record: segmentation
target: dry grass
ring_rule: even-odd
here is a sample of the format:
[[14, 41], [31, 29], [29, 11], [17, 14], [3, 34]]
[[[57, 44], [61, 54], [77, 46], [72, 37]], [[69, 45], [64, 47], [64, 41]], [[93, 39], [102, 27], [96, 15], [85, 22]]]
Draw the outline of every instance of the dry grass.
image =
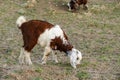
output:
[[[120, 8], [120, 3], [117, 2], [117, 0], [89, 0], [89, 10], [87, 11], [82, 10], [82, 8], [78, 11], [76, 13], [72, 13], [68, 11], [66, 5], [69, 0], [44, 0], [38, 1], [38, 2], [35, 7], [30, 8], [26, 8], [24, 5], [25, 1], [23, 0], [2, 0], [4, 1], [0, 1], [0, 6], [1, 4], [0, 11], [0, 64], [0, 80], [77, 80], [81, 79], [86, 80], [120, 80], [120, 11], [119, 6]], [[33, 62], [33, 66], [25, 66], [27, 65], [20, 66], [18, 63], [18, 58], [20, 51], [20, 49], [23, 43], [22, 40], [22, 36], [20, 30], [16, 27], [15, 22], [18, 16], [21, 16], [19, 15], [24, 15], [29, 19], [38, 19], [45, 20], [54, 24], [59, 24], [66, 32], [68, 36], [71, 43], [78, 49], [83, 53], [83, 59], [81, 63], [81, 65], [79, 65], [77, 69], [73, 69], [70, 65], [69, 63], [69, 59], [62, 53], [58, 52], [59, 62], [60, 63], [56, 64], [52, 61], [51, 55], [48, 62], [46, 65], [41, 65], [40, 62], [42, 55], [43, 49], [39, 46], [38, 45], [33, 49], [31, 57]]]

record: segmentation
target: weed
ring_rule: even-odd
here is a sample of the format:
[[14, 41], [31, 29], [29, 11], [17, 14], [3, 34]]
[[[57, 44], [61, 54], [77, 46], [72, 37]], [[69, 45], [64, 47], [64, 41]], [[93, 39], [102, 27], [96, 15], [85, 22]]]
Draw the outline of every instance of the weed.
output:
[[6, 75], [2, 78], [6, 79], [10, 79], [12, 77], [10, 75]]
[[35, 72], [41, 73], [42, 71], [43, 70], [39, 67], [35, 69]]
[[83, 72], [78, 72], [76, 76], [80, 79], [78, 80], [83, 80], [91, 78], [90, 77], [89, 73], [85, 72], [81, 71]]

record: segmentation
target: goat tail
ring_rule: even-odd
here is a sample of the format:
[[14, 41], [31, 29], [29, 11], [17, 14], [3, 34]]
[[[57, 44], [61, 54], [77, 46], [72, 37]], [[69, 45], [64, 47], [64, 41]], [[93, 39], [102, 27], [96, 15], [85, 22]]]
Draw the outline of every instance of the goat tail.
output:
[[16, 20], [16, 24], [18, 27], [19, 29], [23, 23], [26, 22], [26, 18], [23, 16], [22, 16], [18, 17], [18, 19]]

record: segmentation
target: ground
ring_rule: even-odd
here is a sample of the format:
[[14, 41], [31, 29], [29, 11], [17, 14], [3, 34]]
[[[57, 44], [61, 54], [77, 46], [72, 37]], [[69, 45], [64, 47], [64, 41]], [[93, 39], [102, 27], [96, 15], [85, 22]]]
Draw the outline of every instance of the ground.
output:
[[[82, 9], [82, 7], [77, 11], [76, 12], [72, 12], [68, 11], [68, 9], [66, 5], [69, 0], [37, 0], [37, 4], [33, 7], [31, 8], [27, 8], [26, 5], [26, 0], [1, 0], [0, 3], [0, 58], [0, 80], [120, 80], [120, 1], [118, 0], [88, 0], [88, 10], [86, 11]], [[23, 44], [22, 36], [21, 32], [17, 27], [15, 23], [17, 18], [22, 15], [26, 16], [27, 20], [34, 19], [38, 19], [47, 21], [53, 24], [59, 24], [66, 33], [68, 36], [69, 40], [73, 46], [81, 51], [82, 53], [83, 58], [80, 65], [77, 66], [77, 69], [73, 69], [69, 63], [69, 58], [62, 52], [58, 52], [58, 57], [59, 63], [57, 63], [57, 64], [53, 62], [51, 56], [50, 56], [46, 65], [41, 65], [41, 61], [43, 50], [39, 45], [36, 45], [34, 49], [32, 50], [31, 57], [33, 63], [34, 64], [30, 66], [24, 65], [19, 65], [18, 60], [20, 49]]]

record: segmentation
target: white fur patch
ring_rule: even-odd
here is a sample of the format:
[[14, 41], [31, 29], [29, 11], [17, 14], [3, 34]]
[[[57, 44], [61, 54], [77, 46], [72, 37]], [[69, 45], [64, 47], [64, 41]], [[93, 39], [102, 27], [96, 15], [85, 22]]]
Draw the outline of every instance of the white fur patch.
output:
[[71, 10], [70, 3], [67, 4], [67, 5], [69, 9], [70, 12]]
[[29, 52], [25, 50], [24, 52], [25, 56], [25, 60], [26, 64], [31, 65], [32, 63], [30, 56], [30, 52]]
[[59, 25], [56, 25], [50, 29], [47, 29], [43, 32], [45, 33], [42, 33], [39, 37], [38, 42], [42, 47], [49, 46], [49, 45], [51, 41], [51, 39], [55, 39], [55, 37], [59, 37], [63, 40], [63, 44], [67, 44], [67, 40], [65, 38], [62, 30]]
[[19, 58], [19, 62], [20, 64], [24, 64], [25, 63], [24, 60], [25, 59], [24, 50], [22, 47], [21, 50]]
[[19, 58], [19, 63], [22, 64], [27, 63], [25, 64], [31, 65], [32, 63], [30, 57], [30, 53], [23, 48], [21, 48], [21, 52]]
[[17, 26], [20, 27], [25, 21], [26, 23], [26, 18], [24, 16], [20, 16], [20, 18], [19, 16], [16, 22]]

